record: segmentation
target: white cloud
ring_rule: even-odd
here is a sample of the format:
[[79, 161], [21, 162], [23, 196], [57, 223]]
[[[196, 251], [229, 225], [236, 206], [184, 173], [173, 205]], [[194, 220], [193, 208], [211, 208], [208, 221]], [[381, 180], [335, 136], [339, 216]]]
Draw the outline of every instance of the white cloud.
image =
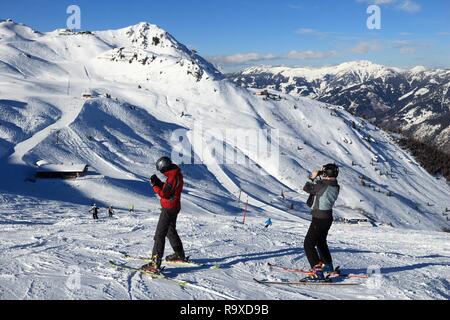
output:
[[412, 13], [416, 13], [420, 11], [421, 11], [421, 7], [419, 4], [412, 0], [356, 0], [357, 2], [362, 3], [373, 4], [381, 6], [385, 5], [386, 6], [393, 6], [398, 9], [405, 12]]
[[414, 2], [410, 0], [405, 0], [399, 5], [399, 9], [406, 12], [413, 13], [419, 12], [421, 10], [421, 6], [415, 2]]
[[397, 0], [357, 0], [357, 2], [362, 3], [367, 3], [371, 5], [375, 4], [376, 5], [388, 5], [393, 3]]
[[329, 36], [337, 36], [342, 34], [343, 33], [335, 32], [324, 32], [316, 29], [308, 28], [300, 28], [295, 31], [298, 34], [303, 35], [314, 36], [323, 38]]
[[296, 33], [304, 35], [310, 35], [321, 36], [326, 34], [324, 33], [314, 29], [306, 28], [301, 28], [296, 30]]
[[322, 59], [331, 57], [339, 55], [338, 54], [338, 52], [333, 50], [334, 51], [314, 51], [310, 50], [302, 51], [296, 51], [294, 50], [289, 52], [286, 56], [286, 58], [293, 59], [297, 59], [301, 60], [306, 59]]
[[384, 5], [391, 4], [395, 1], [393, 0], [375, 0], [373, 3], [373, 4], [378, 5]]
[[208, 57], [210, 61], [218, 64], [229, 65], [241, 65], [253, 62], [257, 62], [269, 60], [282, 59], [304, 60], [309, 59], [322, 59], [332, 57], [338, 55], [338, 51], [314, 51], [310, 50], [300, 51], [293, 50], [285, 54], [276, 55], [272, 54], [248, 53], [239, 53], [231, 55], [224, 55], [212, 56]]
[[239, 54], [227, 55], [223, 55], [210, 57], [210, 60], [216, 63], [227, 64], [244, 64], [250, 62], [260, 61], [267, 60], [271, 60], [276, 58], [276, 56], [272, 54], [247, 53], [237, 53]]
[[390, 4], [396, 0], [356, 0], [356, 2], [362, 2], [370, 4], [375, 4], [381, 6], [381, 5]]
[[415, 54], [419, 48], [422, 48], [428, 46], [424, 43], [421, 43], [416, 41], [408, 40], [397, 40], [391, 42], [393, 48], [397, 49], [399, 50], [401, 54]]
[[364, 54], [375, 51], [379, 51], [382, 49], [382, 45], [379, 42], [375, 41], [362, 41], [364, 42], [360, 42], [351, 50], [355, 53]]

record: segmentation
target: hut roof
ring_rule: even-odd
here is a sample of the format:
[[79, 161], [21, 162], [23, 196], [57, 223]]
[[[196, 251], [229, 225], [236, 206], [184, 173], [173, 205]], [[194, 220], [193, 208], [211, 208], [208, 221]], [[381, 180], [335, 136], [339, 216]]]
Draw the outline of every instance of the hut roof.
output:
[[88, 165], [84, 164], [46, 164], [41, 166], [40, 166], [37, 171], [40, 172], [58, 172], [63, 173], [80, 172], [84, 172], [87, 168]]

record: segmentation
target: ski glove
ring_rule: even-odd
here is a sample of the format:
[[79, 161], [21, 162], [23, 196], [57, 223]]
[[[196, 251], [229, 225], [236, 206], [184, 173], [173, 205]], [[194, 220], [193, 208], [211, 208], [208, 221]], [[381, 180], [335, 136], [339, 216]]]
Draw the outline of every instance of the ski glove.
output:
[[151, 175], [150, 181], [152, 185], [153, 186], [161, 186], [162, 184], [161, 180], [155, 175], [153, 175], [152, 177]]

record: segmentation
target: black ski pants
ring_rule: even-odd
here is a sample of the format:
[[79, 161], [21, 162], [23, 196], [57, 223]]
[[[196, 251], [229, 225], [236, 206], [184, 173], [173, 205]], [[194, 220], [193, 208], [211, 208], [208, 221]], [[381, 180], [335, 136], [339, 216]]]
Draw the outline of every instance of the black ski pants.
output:
[[153, 251], [152, 255], [158, 257], [158, 259], [162, 259], [164, 253], [165, 245], [165, 238], [167, 237], [175, 253], [179, 254], [180, 256], [184, 256], [184, 252], [183, 245], [179, 236], [176, 229], [176, 225], [177, 219], [180, 209], [166, 209], [162, 208], [154, 238], [154, 244]]
[[333, 222], [333, 217], [325, 219], [321, 219], [313, 218], [311, 224], [304, 241], [304, 248], [306, 255], [311, 267], [312, 268], [322, 261], [326, 264], [332, 264], [332, 258], [327, 244], [327, 240], [328, 232]]

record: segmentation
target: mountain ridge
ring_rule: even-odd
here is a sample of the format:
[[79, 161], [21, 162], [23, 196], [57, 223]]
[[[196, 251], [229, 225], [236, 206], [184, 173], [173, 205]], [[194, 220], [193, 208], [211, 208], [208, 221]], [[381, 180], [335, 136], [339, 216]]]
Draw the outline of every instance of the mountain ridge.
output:
[[354, 114], [367, 118], [378, 125], [391, 130], [400, 129], [410, 136], [420, 141], [433, 144], [446, 152], [450, 152], [450, 133], [448, 129], [450, 114], [450, 70], [444, 69], [428, 69], [420, 66], [409, 69], [403, 69], [383, 66], [363, 60], [344, 63], [336, 66], [320, 68], [254, 67], [227, 76], [239, 86], [261, 89], [272, 89], [297, 96], [304, 96], [328, 103], [342, 106]]

